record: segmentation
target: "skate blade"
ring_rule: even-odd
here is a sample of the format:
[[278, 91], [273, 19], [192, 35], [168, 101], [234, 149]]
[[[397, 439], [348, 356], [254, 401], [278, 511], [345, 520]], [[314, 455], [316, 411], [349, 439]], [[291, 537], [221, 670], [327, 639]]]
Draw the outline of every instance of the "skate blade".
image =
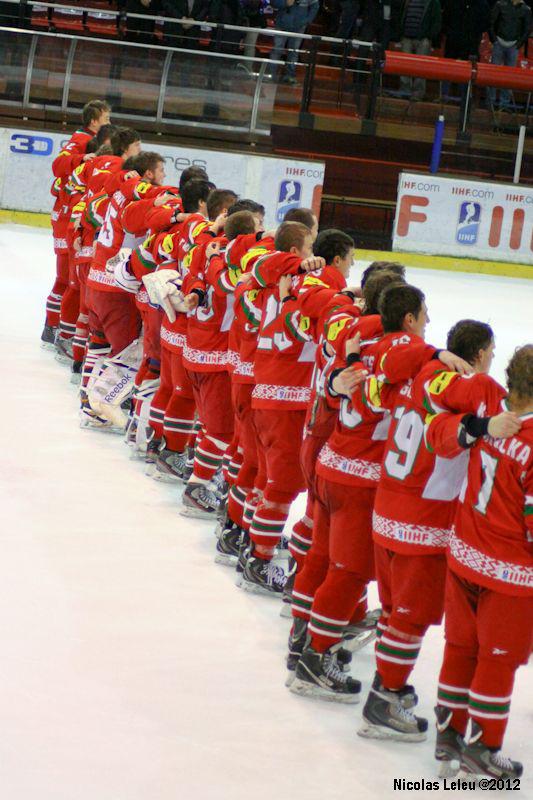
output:
[[390, 740], [402, 742], [418, 742], [425, 741], [427, 737], [427, 733], [422, 732], [408, 734], [410, 733], [403, 734], [398, 731], [394, 731], [388, 728], [384, 728], [364, 721], [362, 725], [357, 732], [357, 735], [363, 738], [368, 738], [382, 740]]
[[82, 420], [80, 422], [80, 429], [83, 430], [94, 431], [109, 434], [123, 434], [124, 430], [111, 425], [108, 426], [104, 425], [99, 425], [93, 423]]
[[360, 698], [359, 694], [342, 694], [329, 691], [315, 684], [311, 684], [295, 676], [289, 687], [291, 692], [300, 696], [315, 698], [328, 702], [333, 702], [337, 703], [354, 705], [360, 702]]
[[56, 350], [55, 345], [53, 342], [45, 342], [41, 341], [40, 344], [41, 349], [50, 351], [54, 351]]
[[352, 653], [355, 653], [359, 651], [369, 644], [375, 641], [377, 635], [375, 629], [362, 634], [359, 636], [351, 638], [343, 639], [342, 644], [342, 648]]
[[214, 562], [221, 565], [235, 567], [238, 561], [238, 557], [233, 555], [227, 554], [217, 553], [214, 558]]
[[56, 352], [55, 357], [56, 362], [57, 362], [64, 365], [71, 365], [73, 360], [73, 359], [65, 355]]
[[182, 483], [181, 479], [168, 473], [158, 471], [156, 467], [154, 472], [152, 476], [154, 480], [160, 482], [170, 484]]
[[186, 517], [199, 519], [204, 520], [211, 520], [216, 519], [216, 515], [214, 513], [205, 511], [195, 508], [186, 506], [182, 506], [179, 510], [180, 515]]
[[280, 617], [288, 619], [292, 619], [292, 607], [290, 603], [282, 602], [282, 606], [280, 612]]
[[287, 676], [285, 681], [285, 685], [288, 689], [289, 688], [291, 687], [295, 679], [295, 670], [287, 670]]
[[256, 584], [246, 581], [243, 577], [240, 589], [241, 588], [248, 593], [271, 597], [280, 600], [281, 594], [274, 592], [268, 590]]
[[439, 762], [438, 777], [441, 779], [453, 778], [457, 777], [460, 770], [461, 765], [459, 759], [454, 759], [450, 760], [443, 760]]
[[82, 378], [80, 374], [72, 373], [70, 377], [70, 383], [75, 386], [80, 386]]
[[146, 455], [146, 451], [140, 450], [131, 445], [128, 444], [129, 452], [129, 460], [145, 461]]

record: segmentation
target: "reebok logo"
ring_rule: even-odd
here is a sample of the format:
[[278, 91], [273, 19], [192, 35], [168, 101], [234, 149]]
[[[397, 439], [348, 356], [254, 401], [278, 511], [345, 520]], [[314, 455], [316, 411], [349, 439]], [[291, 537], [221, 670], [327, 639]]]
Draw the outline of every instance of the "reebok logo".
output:
[[493, 648], [492, 651], [492, 655], [504, 655], [508, 653], [508, 651], [497, 648]]
[[407, 608], [399, 607], [395, 611], [399, 614], [410, 614], [411, 612], [411, 610]]

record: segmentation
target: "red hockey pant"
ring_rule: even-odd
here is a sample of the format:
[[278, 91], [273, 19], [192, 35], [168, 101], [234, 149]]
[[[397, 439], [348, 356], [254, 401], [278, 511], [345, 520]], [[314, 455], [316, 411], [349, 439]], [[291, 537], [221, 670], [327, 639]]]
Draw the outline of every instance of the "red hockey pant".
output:
[[46, 305], [46, 324], [53, 327], [58, 327], [60, 317], [61, 301], [68, 284], [68, 253], [58, 253], [56, 256], [56, 277], [51, 291], [47, 298]]
[[418, 657], [424, 635], [430, 625], [439, 625], [442, 620], [444, 605], [444, 591], [447, 568], [445, 554], [423, 555], [398, 553], [375, 544], [375, 561], [379, 595], [382, 607], [382, 615], [378, 625], [378, 640], [376, 644], [377, 668], [384, 686], [389, 689], [396, 690], [404, 687]]
[[85, 356], [86, 349], [89, 333], [89, 324], [88, 309], [86, 299], [86, 283], [90, 265], [87, 261], [77, 264], [77, 271], [79, 283], [79, 309], [73, 341], [73, 361], [82, 362]]
[[231, 380], [228, 372], [199, 372], [191, 370], [187, 370], [191, 383], [194, 397], [203, 428], [203, 437], [196, 443], [193, 473], [190, 482], [209, 482], [222, 464], [222, 460], [234, 434], [234, 415], [231, 400]]
[[528, 661], [533, 641], [533, 597], [507, 595], [469, 582], [456, 575], [452, 570], [448, 570], [445, 600], [445, 651], [439, 679], [438, 702], [452, 710], [452, 727], [463, 735], [469, 717], [476, 721], [483, 730], [482, 740], [488, 747], [497, 748], [501, 747], [509, 715], [515, 673], [518, 667]]
[[140, 332], [140, 316], [135, 304], [135, 299], [133, 295], [123, 292], [109, 292], [88, 288], [86, 293], [89, 310], [89, 326], [91, 332], [103, 333], [103, 335], [111, 347], [111, 355], [116, 355], [122, 351], [138, 337]]
[[[306, 412], [302, 410], [254, 409], [254, 420], [259, 439], [258, 446], [259, 463], [264, 458], [266, 473], [266, 484], [259, 473], [256, 479], [256, 487], [263, 490], [263, 495], [255, 509], [250, 527], [250, 536], [254, 546], [254, 552], [258, 552], [255, 548], [260, 548], [265, 555], [276, 547], [283, 532], [290, 505], [300, 492], [305, 491], [305, 484], [299, 460]], [[263, 480], [263, 486], [259, 485], [259, 480]]]
[[309, 620], [309, 632], [312, 637], [312, 646], [319, 651], [324, 651], [341, 640], [344, 628], [354, 619], [354, 613], [369, 581], [373, 578], [374, 568], [372, 533], [372, 515], [376, 489], [339, 484], [317, 476], [312, 545], [306, 557], [303, 569], [297, 574], [293, 591], [293, 615]]
[[303, 440], [300, 451], [300, 463], [307, 490], [306, 510], [304, 516], [294, 525], [289, 544], [290, 553], [297, 562], [297, 572], [303, 568], [305, 557], [311, 546], [312, 540], [315, 494], [315, 471], [319, 453], [325, 441], [324, 437], [316, 437], [312, 435], [306, 435]]
[[161, 439], [164, 435], [167, 448], [176, 452], [183, 452], [193, 431], [195, 412], [195, 404], [192, 387], [188, 374], [183, 365], [182, 350], [171, 350], [163, 344], [161, 348], [161, 362], [160, 385], [151, 403], [149, 423], [154, 432], [155, 439]]

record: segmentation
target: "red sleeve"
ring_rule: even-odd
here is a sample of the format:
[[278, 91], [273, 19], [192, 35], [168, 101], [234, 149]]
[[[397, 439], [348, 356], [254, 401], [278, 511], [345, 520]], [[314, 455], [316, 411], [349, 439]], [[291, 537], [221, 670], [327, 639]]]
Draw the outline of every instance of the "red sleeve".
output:
[[391, 346], [381, 358], [378, 371], [385, 381], [392, 384], [408, 380], [415, 377], [422, 367], [435, 356], [436, 349], [422, 341], [414, 341], [407, 335], [403, 335], [396, 343]]
[[434, 414], [444, 410], [462, 414], [470, 413], [479, 416], [485, 416], [499, 413], [502, 399], [506, 396], [506, 391], [495, 381], [486, 374], [476, 374], [469, 376], [460, 376], [457, 372], [443, 370], [428, 380], [424, 386], [425, 398], [428, 407]]
[[462, 414], [445, 413], [440, 413], [435, 416], [426, 418], [425, 438], [428, 448], [435, 453], [443, 457], [454, 457], [465, 450], [459, 445], [458, 438], [459, 430], [463, 416]]
[[82, 161], [85, 154], [87, 145], [91, 138], [90, 135], [84, 132], [74, 134], [52, 163], [52, 170], [55, 177], [58, 177], [66, 180], [72, 172]]
[[303, 258], [289, 253], [281, 253], [277, 252], [272, 254], [267, 254], [263, 257], [258, 258], [251, 271], [253, 278], [249, 288], [263, 288], [276, 286], [282, 276], [290, 274], [295, 275], [299, 273]]

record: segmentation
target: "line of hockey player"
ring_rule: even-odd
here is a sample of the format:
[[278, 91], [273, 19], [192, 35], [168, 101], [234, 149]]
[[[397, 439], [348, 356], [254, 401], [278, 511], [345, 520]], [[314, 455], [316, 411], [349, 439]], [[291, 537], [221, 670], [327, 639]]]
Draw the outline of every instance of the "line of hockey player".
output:
[[[184, 484], [181, 513], [211, 520], [217, 525], [216, 562], [235, 566], [242, 589], [281, 598], [293, 621], [289, 639], [287, 686], [293, 693], [348, 703], [358, 702], [362, 684], [347, 673], [353, 652], [375, 639], [376, 673], [364, 706], [360, 736], [416, 742], [426, 739], [428, 721], [414, 714], [418, 695], [408, 682], [428, 627], [445, 620], [445, 649], [438, 689], [436, 755], [442, 777], [464, 772], [510, 778], [521, 775], [521, 765], [500, 755], [516, 669], [528, 659], [532, 645], [533, 546], [533, 344], [518, 349], [509, 364], [507, 392], [488, 376], [495, 342], [490, 326], [464, 319], [450, 329], [445, 350], [424, 342], [428, 313], [422, 291], [406, 283], [402, 265], [388, 262], [373, 263], [362, 275], [360, 287], [345, 286], [354, 255], [354, 241], [341, 230], [318, 230], [316, 216], [308, 209], [293, 209], [276, 231], [263, 231], [263, 206], [212, 185], [202, 168], [185, 169], [178, 187], [164, 185], [164, 158], [141, 150], [137, 132], [110, 125], [108, 104], [95, 100], [83, 109], [84, 129], [75, 133], [54, 162], [53, 226], [58, 275], [48, 299], [43, 341], [71, 364], [74, 379], [80, 380], [82, 426], [125, 433], [134, 455], [144, 458], [155, 478]], [[307, 509], [287, 542], [283, 533], [292, 501], [306, 489]], [[367, 611], [366, 587], [376, 578], [382, 609]]]

